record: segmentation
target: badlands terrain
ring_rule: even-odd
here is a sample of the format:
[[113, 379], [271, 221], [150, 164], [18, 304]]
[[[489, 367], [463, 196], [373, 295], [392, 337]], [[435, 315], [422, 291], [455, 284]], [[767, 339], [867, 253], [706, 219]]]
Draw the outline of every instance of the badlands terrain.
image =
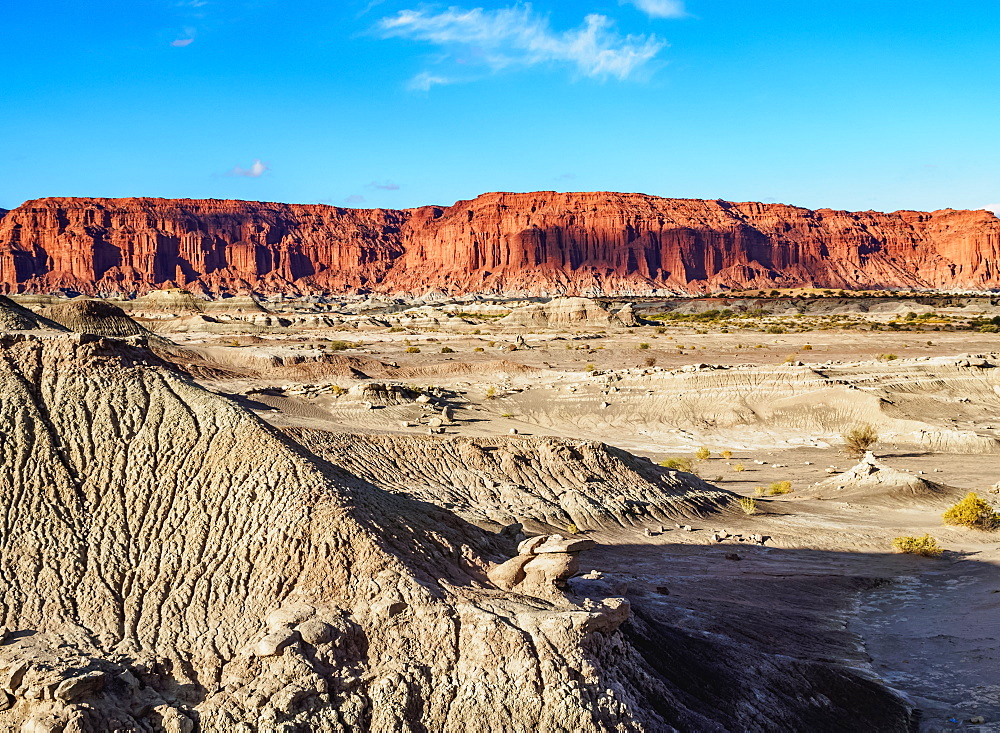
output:
[[[205, 298], [168, 288], [128, 300], [22, 294], [0, 300], [4, 519], [0, 540], [0, 730], [54, 733], [76, 731], [891, 731], [1000, 730], [1000, 534], [942, 525], [941, 512], [971, 490], [996, 505], [1000, 464], [1000, 298], [801, 290], [749, 291], [718, 298], [556, 299], [343, 297]], [[945, 553], [929, 558], [894, 552], [893, 538], [926, 533], [936, 537]], [[844, 454], [844, 431], [872, 425], [880, 438], [862, 462]]]

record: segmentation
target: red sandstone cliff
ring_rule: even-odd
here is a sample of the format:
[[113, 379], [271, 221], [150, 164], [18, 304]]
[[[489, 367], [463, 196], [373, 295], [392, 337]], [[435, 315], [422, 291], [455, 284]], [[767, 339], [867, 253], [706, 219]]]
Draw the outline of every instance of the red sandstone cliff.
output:
[[66, 288], [97, 294], [138, 293], [175, 284], [211, 294], [250, 289], [260, 292], [443, 291], [613, 292], [642, 293], [657, 288], [694, 292], [721, 288], [814, 286], [840, 288], [1000, 288], [1000, 220], [987, 211], [877, 212], [814, 211], [785, 205], [657, 198], [640, 194], [539, 192], [526, 194], [492, 193], [451, 206], [402, 210], [353, 210], [327, 206], [208, 200], [52, 198], [30, 201], [0, 218], [0, 287], [4, 292]]

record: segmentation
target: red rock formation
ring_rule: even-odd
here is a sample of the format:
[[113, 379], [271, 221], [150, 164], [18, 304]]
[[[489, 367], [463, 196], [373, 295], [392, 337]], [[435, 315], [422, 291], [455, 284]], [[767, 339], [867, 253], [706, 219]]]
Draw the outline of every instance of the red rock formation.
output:
[[526, 194], [492, 193], [447, 208], [430, 207], [408, 210], [353, 210], [327, 206], [208, 200], [122, 199], [44, 199], [28, 202], [0, 218], [0, 287], [4, 292], [53, 290], [62, 287], [89, 293], [140, 293], [178, 284], [210, 295], [248, 289], [263, 293], [325, 293], [363, 290], [409, 292], [521, 291], [577, 294], [590, 291], [640, 293], [659, 288], [691, 292], [730, 288], [763, 288], [807, 285], [838, 288], [987, 288], [1000, 286], [1000, 220], [987, 211], [875, 212], [814, 211], [785, 205], [657, 198], [640, 194], [539, 192]]

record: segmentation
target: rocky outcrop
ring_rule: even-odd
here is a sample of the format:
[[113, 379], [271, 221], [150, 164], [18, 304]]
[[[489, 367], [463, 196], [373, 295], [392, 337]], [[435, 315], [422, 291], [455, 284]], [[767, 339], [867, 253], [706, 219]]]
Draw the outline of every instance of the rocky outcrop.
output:
[[500, 319], [499, 323], [506, 326], [560, 327], [590, 325], [597, 326], [609, 326], [612, 321], [612, 315], [603, 305], [591, 299], [579, 297], [556, 298], [546, 303], [538, 303], [514, 309], [506, 316]]
[[460, 293], [482, 291], [562, 294], [645, 293], [659, 289], [694, 293], [717, 289], [810, 286], [838, 288], [986, 288], [1000, 286], [1000, 221], [990, 211], [850, 212], [772, 204], [659, 198], [638, 193], [490, 193], [452, 206], [399, 210], [353, 210], [328, 206], [209, 200], [51, 198], [30, 201], [0, 218], [0, 286], [7, 292], [71, 289], [92, 294], [139, 294], [164, 287], [182, 286], [203, 293], [311, 293], [357, 291]]
[[[289, 433], [313, 452], [384, 489], [443, 506], [469, 522], [492, 529], [519, 522], [539, 531], [564, 530], [571, 525], [581, 530], [635, 527], [714, 514], [729, 505], [733, 495], [692, 475], [670, 471], [602, 443], [552, 438], [516, 437], [474, 438], [331, 433], [317, 430], [294, 428]], [[364, 398], [376, 404], [392, 404], [367, 391]]]
[[64, 327], [35, 313], [6, 297], [0, 295], [0, 330], [7, 331], [38, 330], [46, 330], [65, 331]]
[[561, 594], [531, 600], [496, 589], [485, 574], [501, 556], [497, 539], [443, 511], [384, 491], [324, 463], [241, 408], [165, 368], [151, 353], [127, 342], [85, 335], [49, 336], [2, 335], [0, 367], [0, 498], [5, 508], [0, 549], [0, 729], [29, 731], [194, 730], [205, 732], [304, 730], [316, 731], [515, 730], [654, 731], [670, 729], [646, 700], [637, 676], [644, 663], [613, 630], [624, 618], [618, 606], [583, 608]]
[[43, 308], [39, 311], [40, 315], [76, 332], [118, 337], [138, 336], [144, 338], [159, 338], [126, 314], [121, 308], [105, 301], [82, 298], [77, 298], [68, 302]]

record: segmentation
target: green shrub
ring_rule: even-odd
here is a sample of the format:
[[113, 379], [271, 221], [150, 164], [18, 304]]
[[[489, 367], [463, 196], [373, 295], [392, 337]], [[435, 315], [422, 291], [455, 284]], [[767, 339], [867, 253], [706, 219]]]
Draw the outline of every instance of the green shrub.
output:
[[948, 525], [963, 526], [983, 530], [992, 530], [1000, 526], [1000, 514], [993, 510], [991, 506], [974, 492], [969, 492], [965, 497], [943, 513], [943, 522]]
[[406, 329], [402, 327], [398, 326], [394, 326], [389, 329], [390, 334], [391, 333], [395, 333], [404, 332]]
[[646, 350], [650, 348], [650, 344], [648, 343], [643, 342], [638, 345], [639, 350]]
[[899, 552], [909, 554], [915, 554], [926, 557], [934, 557], [940, 555], [943, 551], [938, 544], [935, 538], [931, 537], [928, 533], [920, 537], [908, 536], [896, 537], [893, 541], [893, 545]]
[[418, 347], [414, 346], [410, 346], [404, 351], [407, 353], [421, 353], [421, 349]]
[[444, 346], [441, 350], [442, 355], [443, 354], [449, 354], [456, 353], [455, 350], [450, 347], [446, 346]]
[[480, 353], [485, 351], [483, 347], [476, 347], [472, 350], [475, 352]]
[[327, 348], [334, 351], [339, 351], [355, 347], [352, 343], [340, 340], [334, 340], [327, 343]]

